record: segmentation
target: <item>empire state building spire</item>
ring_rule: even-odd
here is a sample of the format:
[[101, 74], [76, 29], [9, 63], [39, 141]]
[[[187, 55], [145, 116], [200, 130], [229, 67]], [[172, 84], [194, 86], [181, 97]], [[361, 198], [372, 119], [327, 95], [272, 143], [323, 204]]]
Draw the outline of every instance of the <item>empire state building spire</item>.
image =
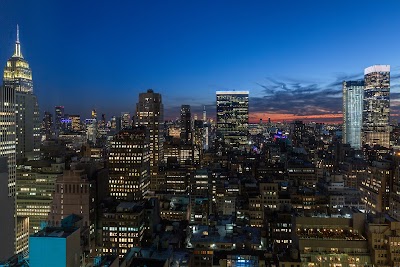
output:
[[23, 58], [23, 56], [21, 52], [21, 50], [19, 38], [19, 26], [17, 23], [17, 37], [15, 45], [15, 51], [13, 57], [16, 57]]

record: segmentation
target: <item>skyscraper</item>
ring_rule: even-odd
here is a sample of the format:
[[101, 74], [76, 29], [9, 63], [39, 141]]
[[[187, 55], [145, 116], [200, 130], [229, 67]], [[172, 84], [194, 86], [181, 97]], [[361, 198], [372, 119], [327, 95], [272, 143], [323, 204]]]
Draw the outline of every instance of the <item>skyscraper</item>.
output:
[[192, 133], [191, 116], [191, 112], [190, 105], [182, 105], [181, 108], [181, 118], [180, 123], [181, 131], [180, 135], [181, 143], [184, 144], [191, 144], [192, 142]]
[[13, 100], [15, 104], [16, 140], [16, 160], [29, 159], [39, 159], [40, 139], [40, 126], [39, 109], [36, 97], [33, 92], [32, 72], [27, 61], [22, 56], [19, 38], [19, 30], [17, 25], [17, 39], [15, 45], [15, 51], [12, 57], [8, 60], [4, 70], [3, 83], [4, 87], [10, 88], [14, 91], [15, 97]]
[[148, 89], [146, 93], [139, 93], [139, 102], [137, 103], [136, 112], [135, 124], [144, 126], [148, 129], [149, 133], [150, 143], [150, 167], [151, 169], [150, 174], [151, 178], [156, 177], [158, 169], [158, 164], [163, 158], [163, 107], [161, 94], [155, 93], [152, 89]]
[[42, 134], [44, 139], [48, 140], [52, 137], [53, 131], [53, 123], [52, 114], [49, 112], [45, 111], [44, 116], [42, 123]]
[[248, 100], [249, 96], [249, 91], [216, 91], [217, 105], [217, 136], [224, 139], [225, 143], [232, 145], [235, 147], [241, 146], [247, 144], [248, 125], [249, 111], [249, 104]]
[[56, 106], [55, 109], [55, 132], [57, 136], [58, 136], [62, 129], [62, 121], [64, 118], [64, 106]]
[[17, 39], [15, 43], [15, 50], [13, 56], [8, 60], [5, 69], [4, 67], [3, 86], [0, 95], [0, 156], [8, 157], [9, 189], [10, 196], [15, 194], [15, 176], [17, 160], [21, 160], [25, 158], [32, 159], [37, 159], [39, 156], [40, 133], [39, 109], [36, 97], [33, 93], [32, 72], [27, 61], [23, 57], [21, 51], [21, 45], [19, 41], [19, 30], [17, 25]]
[[140, 127], [135, 127], [131, 129], [126, 129], [122, 130], [115, 136], [111, 142], [109, 157], [109, 173], [110, 177], [109, 184], [110, 195], [118, 199], [127, 200], [140, 200], [147, 194], [149, 183], [150, 160], [149, 139], [148, 130], [144, 126]]
[[355, 149], [361, 149], [362, 144], [361, 139], [362, 117], [363, 110], [364, 90], [364, 81], [344, 81], [343, 84], [343, 143], [347, 143]]
[[132, 124], [131, 123], [131, 117], [129, 112], [122, 112], [121, 115], [121, 129], [126, 129], [131, 128]]
[[365, 69], [364, 74], [364, 98], [363, 121], [363, 144], [371, 146], [378, 145], [389, 148], [390, 144], [389, 139], [390, 131], [389, 127], [390, 111], [390, 65], [375, 65]]

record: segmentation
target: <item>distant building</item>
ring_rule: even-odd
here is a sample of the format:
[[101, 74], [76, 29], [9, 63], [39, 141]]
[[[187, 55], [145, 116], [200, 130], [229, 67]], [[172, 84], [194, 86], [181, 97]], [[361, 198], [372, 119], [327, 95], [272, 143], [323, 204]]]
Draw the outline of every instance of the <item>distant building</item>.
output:
[[358, 150], [362, 147], [361, 137], [362, 121], [363, 110], [364, 90], [364, 81], [344, 81], [343, 84], [343, 143], [350, 144], [351, 147]]
[[122, 112], [121, 115], [121, 130], [124, 129], [128, 129], [132, 127], [131, 118], [130, 114], [128, 113], [130, 112]]
[[[139, 101], [136, 106], [135, 125], [141, 126], [145, 126], [149, 132], [150, 144], [150, 176], [154, 178], [157, 174], [159, 162], [163, 159], [163, 114], [163, 107], [161, 94], [155, 92], [150, 88], [147, 92], [139, 94]], [[153, 188], [153, 185], [150, 186]]]
[[181, 128], [180, 135], [181, 143], [184, 144], [192, 144], [192, 137], [193, 139], [192, 132], [192, 131], [191, 110], [190, 105], [182, 105], [181, 108], [181, 117], [180, 124]]
[[390, 116], [390, 65], [375, 65], [365, 69], [364, 74], [364, 99], [363, 122], [363, 144], [371, 146], [378, 145], [388, 148], [390, 147], [390, 142], [389, 138], [390, 134], [389, 122]]
[[64, 118], [64, 106], [55, 106], [55, 124], [54, 122], [55, 128], [55, 132], [57, 136], [62, 132], [62, 121]]
[[219, 138], [223, 138], [226, 143], [236, 147], [242, 146], [248, 143], [247, 137], [248, 133], [249, 105], [249, 91], [216, 91], [217, 109], [217, 135]]
[[43, 139], [48, 140], [53, 136], [53, 121], [52, 114], [49, 112], [45, 111], [42, 123], [42, 131]]

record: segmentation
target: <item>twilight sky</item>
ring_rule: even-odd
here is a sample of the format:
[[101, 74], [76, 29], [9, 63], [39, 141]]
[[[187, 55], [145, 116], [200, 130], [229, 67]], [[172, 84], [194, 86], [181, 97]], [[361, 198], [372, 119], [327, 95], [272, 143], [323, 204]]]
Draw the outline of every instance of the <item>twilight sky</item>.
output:
[[255, 122], [260, 118], [278, 120], [302, 119], [332, 121], [341, 117], [341, 81], [348, 79], [362, 79], [364, 67], [376, 64], [389, 64], [392, 68], [391, 94], [392, 114], [400, 114], [400, 0], [329, 1], [297, 1], [293, 0], [271, 1], [177, 1], [152, 1], [136, 0], [106, 1], [0, 0], [0, 65], [4, 65], [13, 52], [16, 24], [20, 24], [20, 36], [23, 54], [33, 70], [34, 92], [38, 97], [41, 111], [49, 110], [54, 112], [54, 105], [64, 105], [66, 113], [88, 117], [91, 109], [96, 108], [99, 114], [106, 113], [107, 118], [123, 111], [133, 112], [140, 92], [152, 88], [163, 95], [166, 119], [178, 116], [180, 104], [191, 104], [194, 113], [200, 113], [205, 104], [209, 114], [215, 114], [215, 90], [250, 90], [250, 116]]

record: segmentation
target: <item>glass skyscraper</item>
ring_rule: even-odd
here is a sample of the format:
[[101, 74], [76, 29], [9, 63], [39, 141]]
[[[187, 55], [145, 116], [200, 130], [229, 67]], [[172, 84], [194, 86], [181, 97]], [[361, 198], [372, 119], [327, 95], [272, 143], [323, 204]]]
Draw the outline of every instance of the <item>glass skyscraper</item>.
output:
[[389, 138], [390, 134], [389, 122], [390, 116], [390, 65], [375, 65], [365, 69], [364, 74], [364, 98], [363, 121], [363, 144], [371, 146], [378, 145], [389, 148], [390, 144]]
[[248, 133], [249, 105], [249, 91], [216, 91], [217, 109], [217, 135], [219, 138], [223, 138], [226, 143], [231, 145], [237, 147], [244, 145], [248, 143], [247, 137]]
[[362, 119], [363, 111], [364, 89], [364, 81], [344, 81], [343, 84], [343, 143], [350, 144], [351, 147], [358, 150], [361, 149], [362, 143], [361, 139]]

